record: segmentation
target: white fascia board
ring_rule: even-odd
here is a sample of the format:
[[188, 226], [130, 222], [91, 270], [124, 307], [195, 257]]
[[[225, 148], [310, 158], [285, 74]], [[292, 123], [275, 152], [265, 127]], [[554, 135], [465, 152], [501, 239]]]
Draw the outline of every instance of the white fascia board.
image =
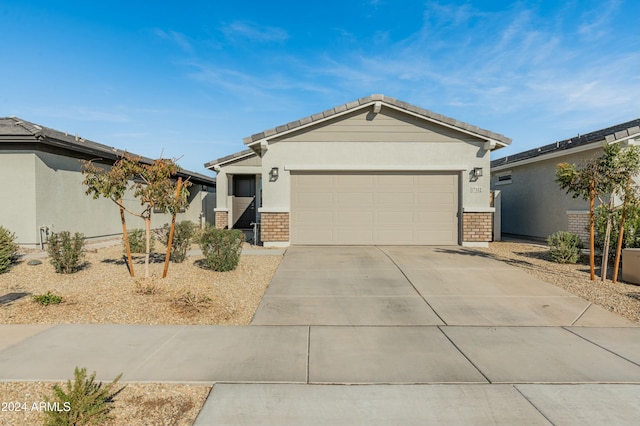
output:
[[241, 156], [236, 157], [218, 163], [212, 164], [210, 164], [207, 168], [216, 170], [217, 172], [222, 167], [224, 167], [224, 163], [225, 164], [241, 160], [248, 157], [258, 155], [254, 152], [251, 153], [247, 153]]
[[550, 153], [514, 162], [509, 163], [491, 168], [489, 172], [497, 172], [510, 169], [519, 166], [533, 163], [559, 157], [591, 150], [601, 148], [604, 140], [600, 140], [589, 144], [563, 150], [551, 152]]
[[219, 173], [222, 172], [229, 175], [238, 174], [262, 174], [262, 166], [236, 166], [230, 165], [232, 166], [222, 167]]
[[361, 166], [335, 165], [285, 165], [283, 170], [294, 171], [373, 171], [414, 171], [418, 172], [435, 171], [455, 171], [459, 172], [469, 170], [469, 166], [456, 165], [452, 166], [432, 165], [434, 166], [412, 166], [408, 165], [386, 166], [373, 166], [365, 165]]
[[216, 207], [215, 209], [214, 207], [214, 212], [229, 212], [229, 209], [228, 208], [224, 208], [220, 207], [221, 208]]

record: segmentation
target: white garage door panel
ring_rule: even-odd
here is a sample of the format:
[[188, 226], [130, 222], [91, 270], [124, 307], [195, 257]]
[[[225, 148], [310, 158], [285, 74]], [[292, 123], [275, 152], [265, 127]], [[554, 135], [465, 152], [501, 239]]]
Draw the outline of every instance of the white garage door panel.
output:
[[336, 213], [335, 214], [337, 219], [336, 222], [339, 228], [344, 228], [348, 227], [359, 228], [363, 228], [370, 229], [374, 224], [374, 212], [346, 211], [341, 211]]
[[374, 201], [374, 194], [370, 192], [341, 192], [334, 195], [338, 198], [335, 201], [340, 205], [345, 207], [350, 206], [357, 206], [361, 204], [372, 204]]
[[458, 173], [347, 172], [291, 172], [291, 236], [293, 244], [394, 244], [439, 245], [458, 243]]

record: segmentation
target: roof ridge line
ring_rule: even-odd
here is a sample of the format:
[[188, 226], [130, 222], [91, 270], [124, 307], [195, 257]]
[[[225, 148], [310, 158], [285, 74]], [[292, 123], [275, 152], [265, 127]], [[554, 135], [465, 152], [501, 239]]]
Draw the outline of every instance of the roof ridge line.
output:
[[265, 130], [242, 139], [245, 145], [250, 145], [264, 139], [280, 134], [311, 125], [315, 122], [323, 121], [333, 116], [360, 108], [365, 105], [376, 102], [382, 102], [412, 114], [420, 115], [425, 119], [442, 123], [446, 126], [456, 128], [465, 132], [482, 136], [490, 139], [494, 139], [504, 144], [511, 144], [511, 139], [503, 135], [460, 121], [382, 94], [372, 94], [337, 106], [321, 112], [310, 115], [288, 123]]

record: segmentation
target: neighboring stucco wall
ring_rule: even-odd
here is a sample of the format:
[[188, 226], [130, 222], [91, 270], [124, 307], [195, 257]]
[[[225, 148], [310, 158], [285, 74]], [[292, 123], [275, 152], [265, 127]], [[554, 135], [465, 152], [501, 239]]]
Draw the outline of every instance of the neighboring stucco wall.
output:
[[0, 153], [0, 200], [0, 225], [16, 235], [18, 241], [37, 241], [36, 202], [35, 190], [36, 186], [35, 171], [35, 154], [31, 153], [4, 151]]
[[[598, 147], [592, 150], [576, 153], [570, 153], [566, 155], [522, 165], [505, 166], [504, 170], [492, 172], [492, 188], [501, 191], [502, 203], [501, 216], [503, 233], [546, 239], [550, 234], [559, 230], [569, 230], [567, 211], [582, 210], [588, 210], [588, 202], [580, 198], [574, 198], [561, 189], [555, 179], [555, 172], [557, 164], [564, 162], [569, 163], [578, 163], [582, 160], [602, 154], [602, 148]], [[511, 184], [497, 185], [496, 175], [506, 170], [511, 170]]]
[[[382, 107], [381, 113], [373, 114], [370, 109], [357, 111], [345, 117], [338, 118], [310, 131], [292, 134], [271, 143], [268, 150], [262, 159], [263, 197], [263, 211], [289, 212], [290, 186], [290, 170], [299, 168], [322, 170], [428, 170], [436, 171], [455, 170], [461, 173], [461, 189], [462, 199], [460, 204], [462, 209], [487, 209], [489, 205], [489, 152], [483, 149], [483, 140]], [[485, 175], [474, 182], [470, 182], [469, 171], [475, 167], [482, 167]], [[279, 180], [270, 183], [268, 173], [272, 167], [278, 167], [280, 171]]]
[[[20, 154], [21, 158], [31, 158], [31, 166], [23, 165], [9, 180], [13, 182], [28, 182], [32, 186], [33, 202], [27, 204], [24, 194], [28, 194], [27, 187], [19, 193], [6, 194], [26, 206], [20, 212], [20, 217], [13, 220], [29, 232], [21, 231], [18, 243], [25, 245], [36, 245], [40, 243], [39, 230], [40, 226], [50, 226], [53, 232], [67, 230], [73, 232], [81, 232], [88, 238], [97, 238], [121, 234], [121, 225], [117, 206], [112, 202], [103, 198], [95, 199], [85, 194], [86, 187], [82, 183], [81, 164], [78, 159], [62, 155], [37, 151], [36, 153]], [[202, 185], [195, 184], [189, 198], [191, 208], [177, 216], [177, 221], [188, 220], [200, 223], [200, 214], [202, 207]], [[171, 221], [171, 215], [153, 214], [152, 219], [152, 227], [159, 227]], [[125, 197], [125, 204], [134, 211], [141, 211], [140, 204], [129, 191]], [[127, 214], [127, 224], [129, 229], [144, 227], [144, 222], [139, 218]], [[17, 170], [20, 162], [14, 158], [12, 163]], [[0, 157], [4, 162], [9, 155], [3, 153]], [[6, 173], [4, 166], [1, 173]]]

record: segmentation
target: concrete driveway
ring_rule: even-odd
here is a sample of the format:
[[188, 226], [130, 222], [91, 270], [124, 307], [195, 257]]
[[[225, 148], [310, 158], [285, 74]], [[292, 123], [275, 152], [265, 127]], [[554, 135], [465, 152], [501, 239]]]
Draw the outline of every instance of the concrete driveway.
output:
[[552, 285], [544, 282], [517, 268], [477, 251], [458, 247], [351, 247], [293, 247], [289, 249], [269, 287], [253, 320], [255, 325], [357, 325], [376, 326], [445, 325], [468, 326], [628, 326], [633, 324], [620, 317]]

